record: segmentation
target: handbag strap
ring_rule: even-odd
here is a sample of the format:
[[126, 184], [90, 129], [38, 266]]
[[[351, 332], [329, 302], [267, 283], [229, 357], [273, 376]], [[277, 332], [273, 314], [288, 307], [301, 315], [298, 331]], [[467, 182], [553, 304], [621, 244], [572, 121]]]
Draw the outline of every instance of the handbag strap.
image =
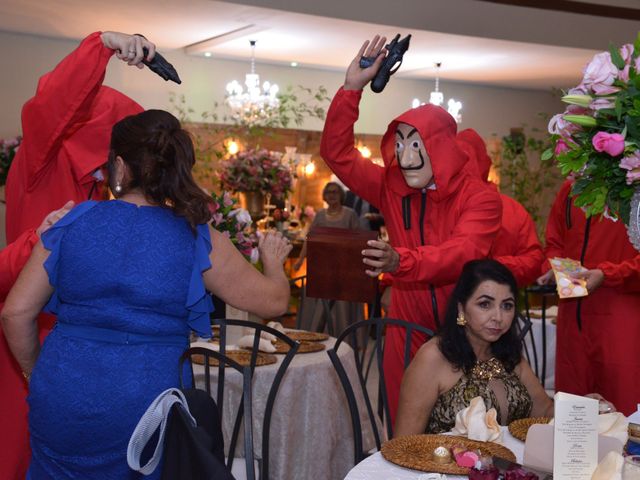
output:
[[[165, 432], [169, 413], [174, 404], [178, 403], [182, 406], [187, 414], [188, 418], [192, 421], [194, 426], [197, 425], [196, 421], [190, 413], [186, 399], [181, 390], [174, 388], [170, 388], [158, 395], [150, 405], [140, 419], [129, 441], [127, 451], [127, 461], [130, 468], [140, 472], [144, 475], [150, 475], [155, 469], [159, 463], [163, 453]], [[145, 465], [140, 465], [142, 452], [151, 438], [158, 428], [160, 429], [157, 443], [153, 455]]]

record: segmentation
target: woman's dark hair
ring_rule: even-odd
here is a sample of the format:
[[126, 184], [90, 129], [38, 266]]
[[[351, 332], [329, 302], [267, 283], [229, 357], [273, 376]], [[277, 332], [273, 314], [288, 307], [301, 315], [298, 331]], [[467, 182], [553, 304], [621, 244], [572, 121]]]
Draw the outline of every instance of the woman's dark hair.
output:
[[[509, 287], [515, 302], [517, 298], [517, 286], [515, 278], [509, 269], [499, 262], [489, 259], [470, 261], [466, 263], [451, 295], [447, 307], [444, 322], [438, 332], [440, 349], [445, 358], [457, 368], [468, 374], [476, 363], [476, 356], [468, 340], [464, 327], [457, 325], [458, 304], [465, 305], [480, 284], [485, 281], [490, 280]], [[495, 342], [491, 346], [491, 352], [504, 366], [507, 371], [512, 371], [521, 360], [521, 345], [516, 330], [516, 318], [514, 317], [511, 328]], [[517, 314], [517, 302], [513, 311]]]
[[331, 181], [333, 182], [328, 182], [324, 187], [322, 192], [323, 200], [329, 187], [335, 187], [338, 189], [340, 197], [340, 204], [343, 206], [346, 198], [346, 193], [344, 188], [339, 183], [335, 182]]
[[123, 185], [124, 192], [137, 188], [141, 190], [147, 200], [151, 203], [171, 208], [177, 215], [185, 217], [193, 229], [197, 224], [206, 223], [211, 219], [210, 205], [213, 200], [194, 181], [191, 171], [195, 163], [193, 143], [188, 133], [182, 129], [179, 120], [168, 112], [160, 110], [148, 110], [136, 115], [128, 116], [114, 125], [112, 132], [108, 167], [111, 174], [114, 170], [113, 165], [117, 156], [121, 156], [129, 170], [128, 184]]

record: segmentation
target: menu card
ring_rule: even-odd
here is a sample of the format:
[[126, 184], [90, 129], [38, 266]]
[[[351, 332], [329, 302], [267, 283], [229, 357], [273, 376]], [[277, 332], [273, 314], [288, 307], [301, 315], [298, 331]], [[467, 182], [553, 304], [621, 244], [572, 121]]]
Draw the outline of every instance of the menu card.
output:
[[598, 400], [559, 392], [554, 395], [555, 402], [554, 411], [554, 457], [553, 476], [565, 480], [590, 480], [593, 473], [598, 463]]

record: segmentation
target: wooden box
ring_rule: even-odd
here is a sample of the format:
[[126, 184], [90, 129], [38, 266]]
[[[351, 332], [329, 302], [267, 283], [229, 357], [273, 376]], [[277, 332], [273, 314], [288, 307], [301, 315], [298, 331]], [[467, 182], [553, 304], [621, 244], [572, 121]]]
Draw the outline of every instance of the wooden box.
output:
[[357, 302], [369, 303], [374, 301], [377, 293], [377, 279], [369, 277], [365, 272], [366, 266], [363, 262], [362, 250], [367, 248], [367, 241], [377, 239], [377, 232], [371, 231], [323, 227], [314, 227], [307, 236], [307, 286], [306, 295], [310, 297]]

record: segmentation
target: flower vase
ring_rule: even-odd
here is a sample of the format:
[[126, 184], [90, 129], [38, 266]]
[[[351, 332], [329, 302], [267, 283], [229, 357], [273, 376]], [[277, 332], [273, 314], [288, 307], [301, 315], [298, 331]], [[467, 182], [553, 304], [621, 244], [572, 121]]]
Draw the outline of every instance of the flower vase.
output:
[[264, 196], [262, 192], [256, 191], [249, 192], [242, 192], [242, 196], [244, 201], [244, 207], [249, 213], [251, 217], [254, 222], [264, 217], [265, 214], [264, 209]]
[[630, 201], [631, 205], [630, 210], [629, 222], [627, 226], [627, 231], [631, 244], [640, 252], [640, 188], [637, 188]]

